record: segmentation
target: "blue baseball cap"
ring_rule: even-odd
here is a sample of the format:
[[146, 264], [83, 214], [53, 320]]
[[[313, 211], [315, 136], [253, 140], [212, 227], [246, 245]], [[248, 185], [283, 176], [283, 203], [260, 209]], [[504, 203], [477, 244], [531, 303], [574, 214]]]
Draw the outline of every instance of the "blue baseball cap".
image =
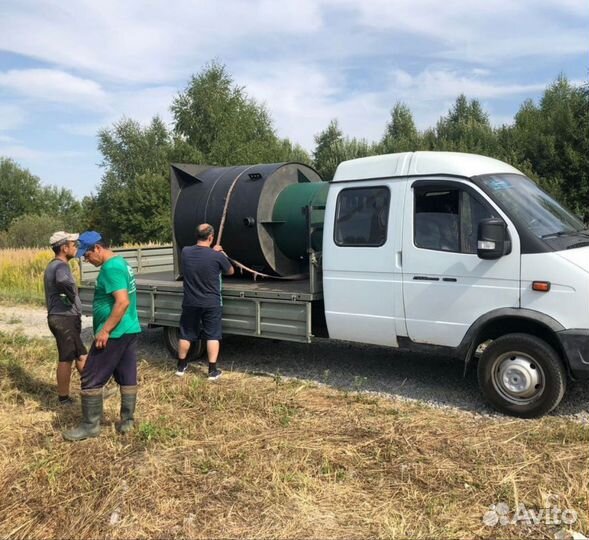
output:
[[99, 242], [103, 239], [101, 234], [95, 231], [86, 231], [79, 235], [78, 239], [79, 245], [77, 252], [76, 257], [82, 258], [88, 250], [92, 248]]

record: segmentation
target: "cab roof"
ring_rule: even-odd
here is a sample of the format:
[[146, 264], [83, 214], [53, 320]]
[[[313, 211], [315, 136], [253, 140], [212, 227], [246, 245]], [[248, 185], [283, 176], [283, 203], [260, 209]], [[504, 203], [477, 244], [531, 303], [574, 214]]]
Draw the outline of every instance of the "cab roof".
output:
[[343, 162], [338, 166], [332, 182], [379, 178], [387, 178], [405, 176], [438, 175], [438, 174], [459, 176], [468, 178], [484, 174], [510, 173], [523, 174], [513, 167], [501, 161], [481, 155], [453, 152], [419, 151], [382, 155], [356, 159]]

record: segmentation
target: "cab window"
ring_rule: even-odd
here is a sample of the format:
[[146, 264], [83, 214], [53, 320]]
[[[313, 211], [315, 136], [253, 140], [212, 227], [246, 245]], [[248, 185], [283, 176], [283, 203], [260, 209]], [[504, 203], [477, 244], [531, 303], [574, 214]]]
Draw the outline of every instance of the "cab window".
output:
[[490, 207], [484, 204], [464, 189], [441, 188], [415, 188], [414, 241], [415, 246], [424, 249], [462, 253], [476, 254], [478, 225], [481, 220], [492, 217], [496, 217]]
[[337, 197], [334, 239], [337, 246], [376, 247], [381, 246], [386, 242], [390, 199], [390, 193], [387, 187], [369, 187], [365, 188], [351, 188], [342, 190]]

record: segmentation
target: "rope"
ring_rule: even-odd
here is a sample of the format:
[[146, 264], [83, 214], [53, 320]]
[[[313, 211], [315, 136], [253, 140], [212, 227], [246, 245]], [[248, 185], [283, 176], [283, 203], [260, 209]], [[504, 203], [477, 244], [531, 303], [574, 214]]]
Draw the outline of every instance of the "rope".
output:
[[308, 274], [296, 274], [288, 276], [276, 276], [270, 275], [260, 272], [248, 267], [237, 261], [228, 256], [228, 258], [232, 264], [238, 267], [242, 272], [245, 271], [252, 273], [254, 277], [254, 281], [259, 277], [275, 279], [284, 280], [295, 280], [302, 279], [308, 276]]
[[243, 170], [241, 173], [239, 173], [233, 181], [227, 193], [226, 197], [223, 211], [217, 237], [217, 244], [220, 244], [225, 224], [228, 207], [231, 196], [234, 189], [240, 177], [246, 172], [254, 166], [252, 165]]
[[[298, 274], [287, 276], [275, 276], [259, 272], [251, 268], [228, 256], [227, 256], [230, 262], [241, 270], [241, 272], [248, 272], [252, 274], [255, 282], [258, 277], [283, 280], [296, 280], [305, 278], [308, 274]], [[234, 189], [238, 181], [244, 173], [251, 169], [254, 165], [248, 167], [236, 176], [231, 185], [227, 193], [218, 231], [217, 240], [217, 244], [221, 244], [221, 241], [226, 219], [229, 203]]]

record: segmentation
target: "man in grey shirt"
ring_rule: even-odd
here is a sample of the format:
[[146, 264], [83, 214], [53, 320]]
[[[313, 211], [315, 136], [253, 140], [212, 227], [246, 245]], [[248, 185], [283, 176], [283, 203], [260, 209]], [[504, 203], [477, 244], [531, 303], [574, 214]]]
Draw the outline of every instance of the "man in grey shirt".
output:
[[48, 265], [44, 274], [45, 297], [48, 314], [48, 325], [56, 340], [58, 351], [57, 384], [60, 404], [68, 405], [74, 402], [69, 396], [72, 364], [75, 360], [77, 370], [81, 375], [86, 359], [87, 351], [81, 339], [81, 303], [78, 293], [78, 289], [69, 265], [69, 261], [76, 256], [79, 235], [58, 231], [51, 236], [50, 243], [55, 257]]

